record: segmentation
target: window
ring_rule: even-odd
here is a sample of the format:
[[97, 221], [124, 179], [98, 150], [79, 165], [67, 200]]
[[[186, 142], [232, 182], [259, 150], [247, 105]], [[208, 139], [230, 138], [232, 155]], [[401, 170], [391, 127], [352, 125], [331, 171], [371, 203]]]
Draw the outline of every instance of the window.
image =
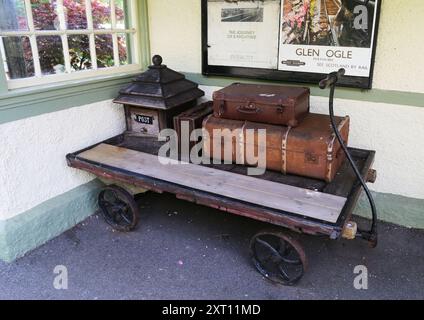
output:
[[140, 68], [137, 58], [137, 50], [138, 46], [137, 37], [136, 17], [132, 16], [137, 12], [134, 0], [0, 0], [0, 52], [3, 59], [4, 67], [10, 89], [98, 75], [132, 71]]

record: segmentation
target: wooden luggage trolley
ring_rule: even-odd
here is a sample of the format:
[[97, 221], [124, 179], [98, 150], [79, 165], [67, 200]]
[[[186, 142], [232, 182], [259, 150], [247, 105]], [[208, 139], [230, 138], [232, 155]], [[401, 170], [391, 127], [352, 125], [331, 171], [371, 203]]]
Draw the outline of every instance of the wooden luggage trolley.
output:
[[[89, 148], [67, 155], [68, 165], [94, 174], [109, 184], [99, 195], [99, 205], [107, 223], [117, 230], [127, 232], [135, 228], [139, 220], [140, 210], [134, 199], [135, 194], [148, 190], [159, 193], [172, 193], [178, 198], [238, 215], [265, 222], [278, 227], [283, 227], [294, 233], [326, 236], [334, 240], [342, 238], [352, 239], [363, 238], [375, 246], [377, 241], [376, 230], [376, 215], [373, 215], [373, 229], [369, 232], [356, 229], [356, 224], [351, 221], [352, 213], [361, 194], [361, 184], [347, 160], [343, 165], [332, 182], [328, 183], [324, 181], [270, 171], [261, 176], [253, 177], [247, 175], [247, 168], [239, 165], [196, 165], [192, 164], [178, 165], [173, 164], [165, 165], [158, 163], [158, 152], [162, 144], [157, 138], [139, 136], [127, 132]], [[258, 271], [269, 280], [286, 285], [294, 285], [302, 278], [307, 266], [307, 258], [302, 246], [293, 236], [282, 229], [263, 230], [252, 238], [250, 245], [252, 260]], [[374, 182], [377, 174], [372, 168], [376, 152], [350, 148], [349, 151], [362, 179], [368, 182]], [[321, 85], [331, 85], [332, 91], [330, 103], [332, 103], [337, 74], [332, 74]]]

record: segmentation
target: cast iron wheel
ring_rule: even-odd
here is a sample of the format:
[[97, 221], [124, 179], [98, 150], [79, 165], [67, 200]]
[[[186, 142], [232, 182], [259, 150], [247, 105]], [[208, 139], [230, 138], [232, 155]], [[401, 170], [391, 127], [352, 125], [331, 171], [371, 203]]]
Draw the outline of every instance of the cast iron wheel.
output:
[[273, 282], [288, 286], [292, 286], [298, 283], [303, 276], [307, 266], [307, 262], [305, 253], [300, 243], [288, 235], [281, 232], [270, 231], [268, 232], [264, 231], [257, 234], [252, 238], [250, 247], [252, 260], [257, 270], [267, 279]]
[[99, 194], [98, 201], [102, 214], [106, 222], [114, 229], [121, 232], [129, 232], [135, 229], [138, 223], [140, 215], [139, 209], [132, 195], [124, 189], [115, 185], [111, 185], [103, 189]]

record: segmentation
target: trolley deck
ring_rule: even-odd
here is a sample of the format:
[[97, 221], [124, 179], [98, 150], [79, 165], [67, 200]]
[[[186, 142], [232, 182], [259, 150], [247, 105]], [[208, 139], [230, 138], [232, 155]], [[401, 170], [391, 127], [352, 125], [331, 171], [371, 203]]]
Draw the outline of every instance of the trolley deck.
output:
[[[95, 174], [99, 177], [127, 187], [125, 189], [114, 185], [106, 187], [99, 195], [99, 205], [108, 223], [119, 231], [130, 231], [137, 225], [139, 217], [139, 209], [133, 198], [133, 193], [126, 190], [149, 190], [154, 192], [175, 194], [177, 198], [214, 208], [230, 213], [269, 223], [275, 226], [284, 227], [296, 232], [312, 235], [323, 235], [335, 240], [341, 237], [350, 220], [361, 193], [361, 186], [347, 160], [331, 183], [293, 175], [283, 175], [277, 172], [266, 171], [264, 175], [253, 177], [247, 175], [247, 167], [238, 165], [214, 164], [207, 165], [181, 164], [164, 165], [159, 162], [158, 153], [163, 143], [156, 138], [135, 136], [130, 133], [124, 133], [80, 151], [67, 155], [68, 166]], [[273, 281], [292, 286], [302, 277], [307, 264], [306, 257], [301, 245], [291, 236], [273, 230], [259, 233], [252, 238], [251, 248], [253, 262], [261, 274]], [[371, 169], [375, 156], [375, 151], [350, 148], [350, 151], [364, 179], [370, 182], [375, 181], [375, 171]], [[268, 254], [261, 258], [263, 250]], [[356, 236], [362, 236], [359, 229]]]
[[[334, 239], [339, 238], [345, 225], [349, 221], [361, 191], [356, 178], [346, 162], [331, 184], [319, 180], [267, 171], [263, 176], [251, 177], [247, 176], [246, 167], [237, 165], [200, 165], [173, 166], [168, 172], [166, 166], [160, 165], [156, 156], [162, 143], [150, 137], [140, 138], [126, 133], [67, 156], [69, 166], [87, 171], [101, 177], [160, 193], [165, 192], [173, 193], [179, 198], [288, 228], [305, 233], [327, 235]], [[375, 155], [374, 151], [350, 149], [353, 156], [365, 179], [369, 178]], [[232, 182], [244, 181], [245, 187], [242, 192], [235, 186], [224, 192], [220, 189], [213, 192], [214, 188], [222, 188], [221, 178], [230, 182], [232, 178], [238, 178]], [[253, 197], [251, 192], [247, 195], [248, 189], [257, 190], [265, 186], [271, 187], [269, 197]], [[200, 182], [200, 178], [178, 180], [195, 167], [197, 174], [205, 173]], [[157, 169], [158, 164], [162, 167], [162, 173]], [[274, 201], [272, 205], [266, 202], [270, 199]], [[207, 181], [213, 177], [213, 184]], [[144, 163], [138, 162], [143, 158]]]

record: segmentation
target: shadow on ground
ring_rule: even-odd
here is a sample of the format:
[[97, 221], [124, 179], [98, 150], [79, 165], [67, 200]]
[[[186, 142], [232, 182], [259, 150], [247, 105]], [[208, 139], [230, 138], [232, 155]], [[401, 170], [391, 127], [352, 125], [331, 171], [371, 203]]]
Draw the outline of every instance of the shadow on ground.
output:
[[[309, 260], [309, 268], [305, 276], [297, 287], [285, 287], [274, 285], [264, 279], [256, 272], [249, 259], [249, 241], [252, 236], [269, 225], [178, 200], [170, 195], [158, 195], [149, 193], [140, 197], [139, 202], [142, 209], [141, 223], [135, 232], [128, 234], [113, 232], [98, 215], [94, 215], [76, 227], [12, 264], [0, 263], [0, 299], [347, 299], [424, 299], [424, 231], [411, 230], [387, 224], [380, 224], [380, 243], [378, 249], [371, 249], [363, 241], [332, 241], [322, 237], [300, 236]], [[353, 285], [355, 275], [353, 271], [356, 265], [365, 265], [369, 271], [369, 290], [356, 290]], [[55, 290], [53, 284], [55, 275], [53, 271], [56, 265], [66, 265], [69, 275], [69, 290]]]

